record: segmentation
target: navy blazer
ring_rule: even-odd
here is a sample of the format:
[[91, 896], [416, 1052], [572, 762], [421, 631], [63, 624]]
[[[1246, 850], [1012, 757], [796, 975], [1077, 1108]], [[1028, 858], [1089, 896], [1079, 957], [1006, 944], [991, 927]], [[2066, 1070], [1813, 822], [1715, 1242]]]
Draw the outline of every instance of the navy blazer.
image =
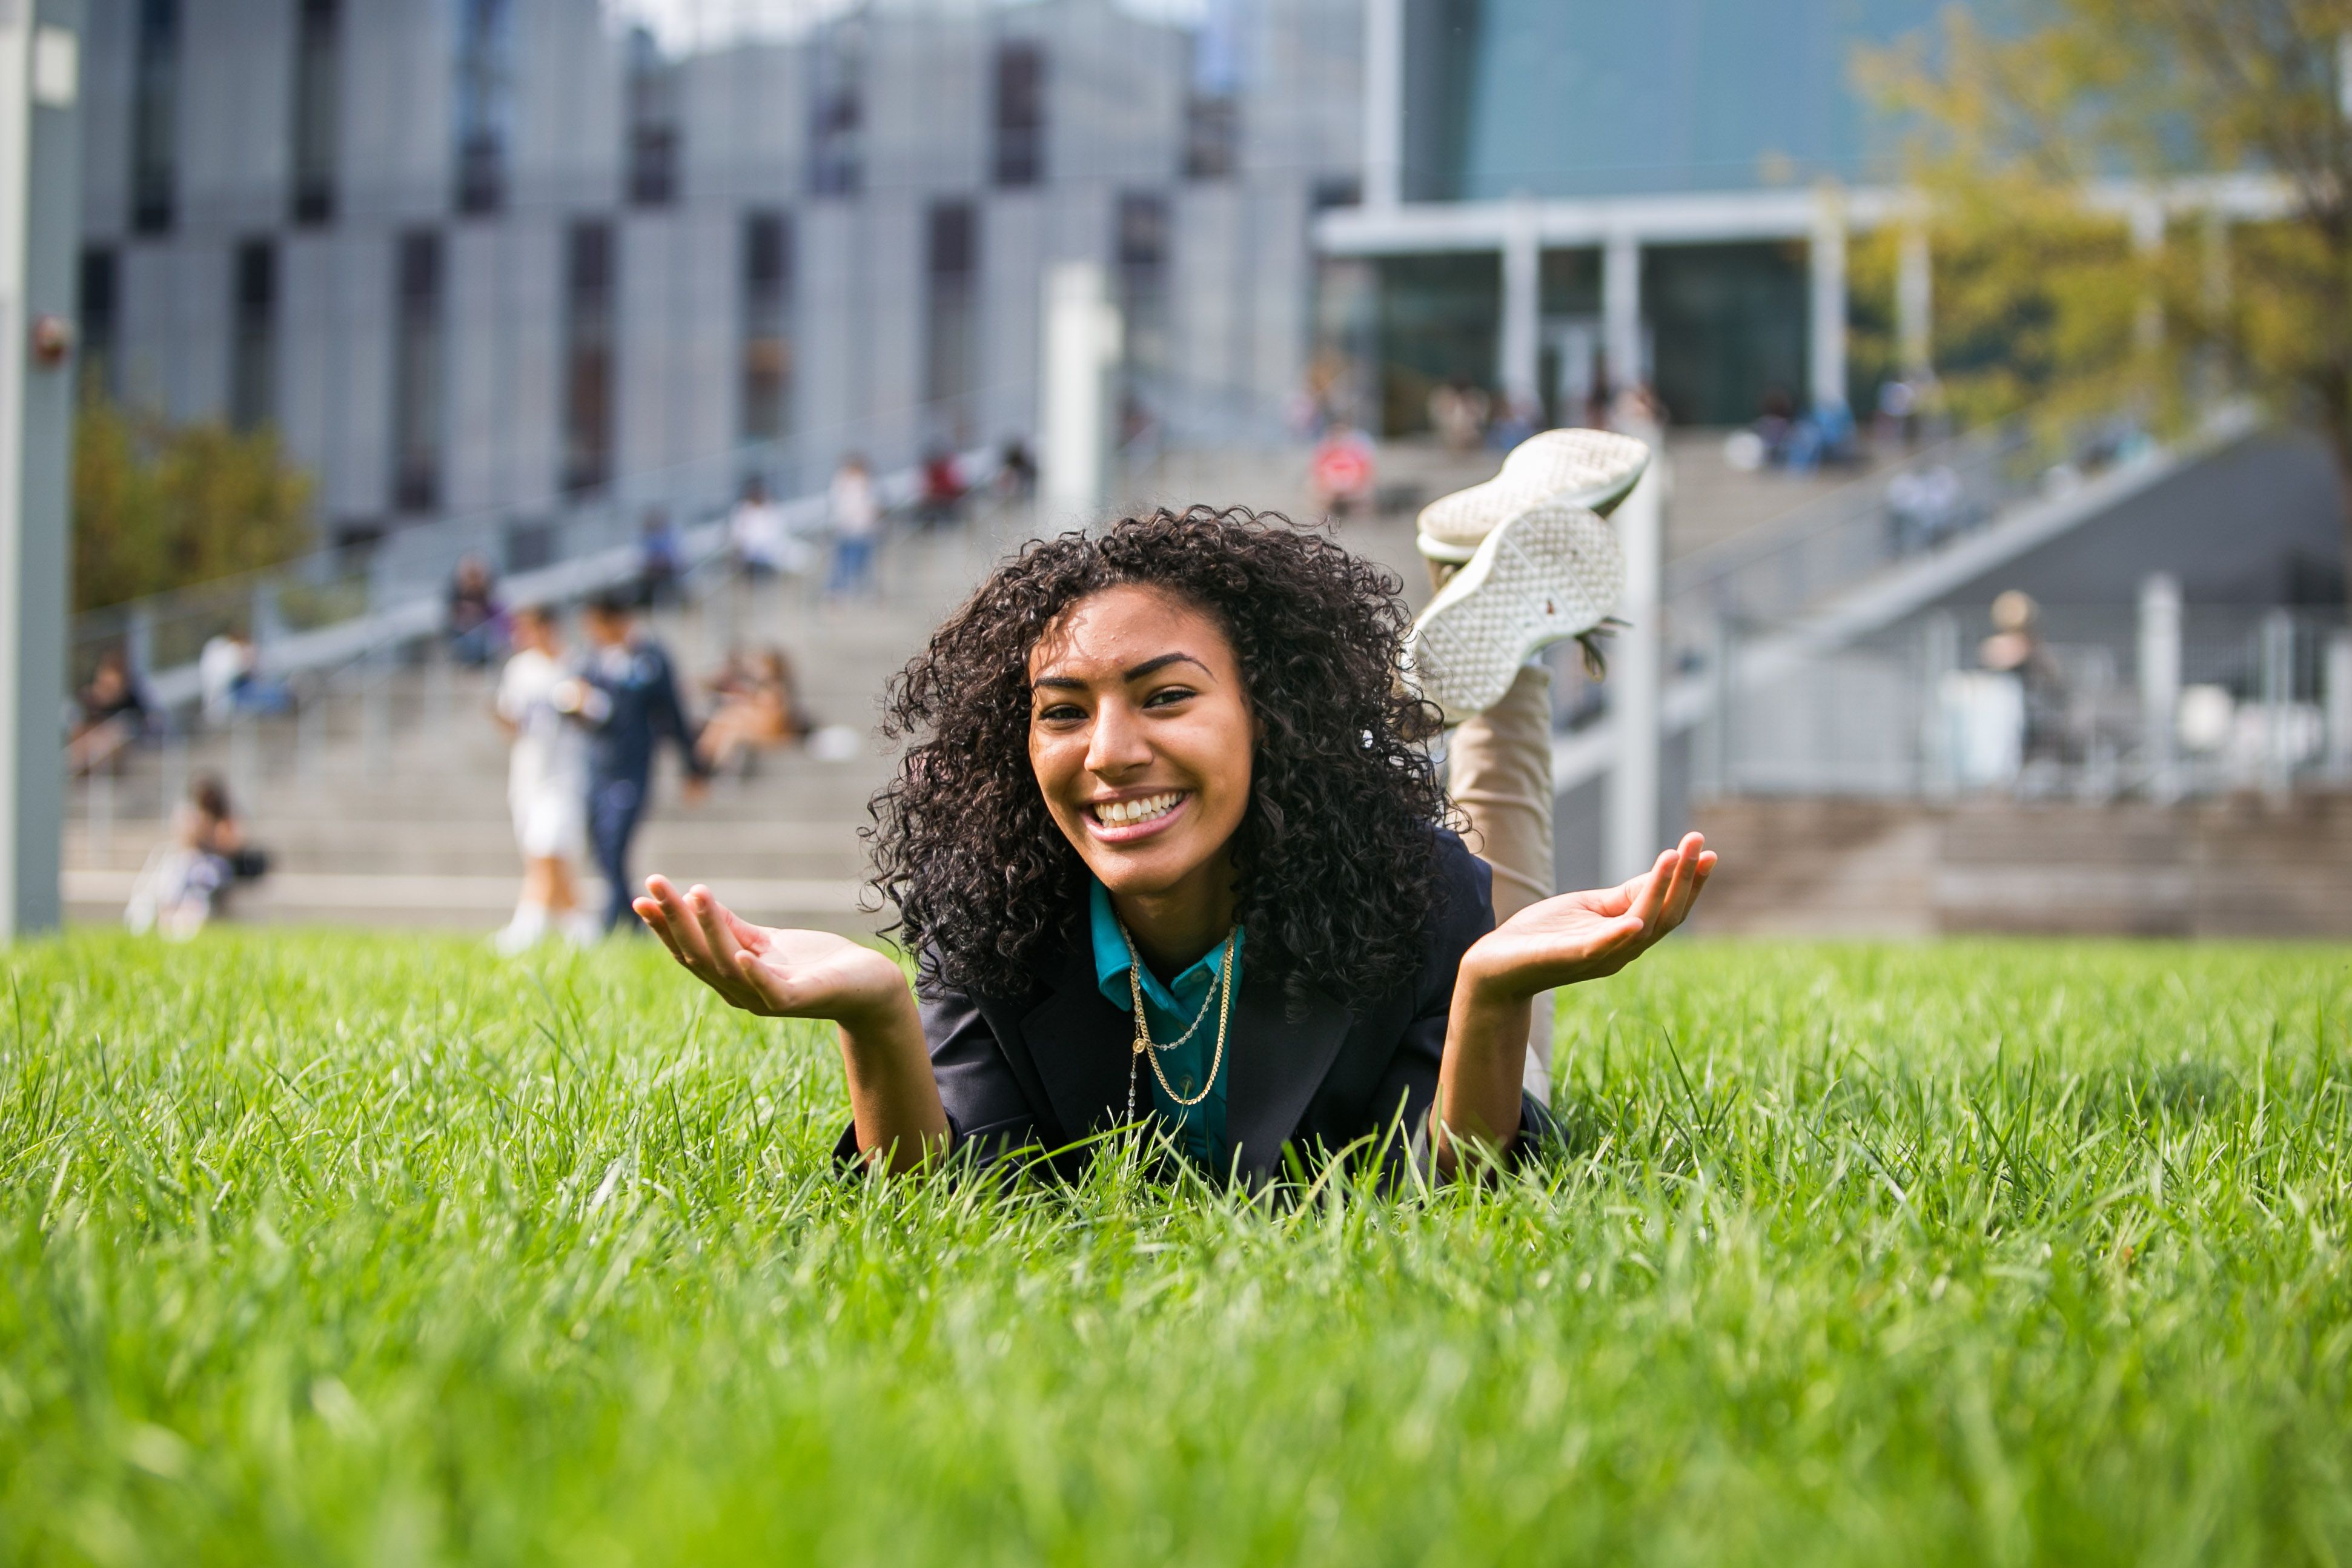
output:
[[[1436, 860], [1440, 895], [1422, 938], [1416, 972], [1379, 996], [1345, 1000], [1311, 988], [1302, 1016], [1291, 1017], [1283, 988], [1245, 965], [1228, 1033], [1226, 1137], [1242, 1178], [1256, 1186], [1279, 1171], [1286, 1145], [1311, 1155], [1397, 1129], [1401, 1145], [1424, 1151], [1458, 965], [1466, 948], [1493, 928], [1490, 870], [1451, 831], [1439, 831]], [[1126, 1114], [1133, 1033], [1132, 1016], [1103, 998], [1083, 932], [1028, 996], [1003, 1000], [930, 982], [919, 986], [925, 1034], [957, 1147], [983, 1165], [1042, 1152], [1057, 1175], [1075, 1176], [1092, 1152], [1069, 1146], [1121, 1124]], [[1551, 1132], [1547, 1108], [1523, 1095], [1518, 1155]], [[845, 1161], [857, 1157], [854, 1125], [835, 1148]], [[1147, 1084], [1136, 1096], [1139, 1113], [1150, 1105]], [[1383, 1164], [1407, 1152], [1391, 1145]]]
[[604, 695], [605, 711], [601, 718], [591, 717], [590, 772], [594, 781], [633, 780], [642, 785], [649, 779], [656, 747], [665, 737], [677, 747], [688, 773], [700, 778], [709, 771], [693, 748], [698, 728], [685, 713], [669, 658], [660, 643], [649, 640], [629, 643], [627, 664], [617, 673], [607, 668], [604, 650], [592, 651], [582, 672], [583, 679]]

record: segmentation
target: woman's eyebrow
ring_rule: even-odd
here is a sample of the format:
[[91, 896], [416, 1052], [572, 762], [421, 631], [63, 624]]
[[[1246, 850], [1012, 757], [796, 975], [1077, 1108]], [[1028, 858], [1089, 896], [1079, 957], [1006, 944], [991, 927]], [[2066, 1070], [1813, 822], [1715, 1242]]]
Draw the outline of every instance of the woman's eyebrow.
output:
[[[1213, 678], [1213, 674], [1204, 663], [1188, 653], [1178, 651], [1165, 653], [1145, 661], [1122, 672], [1121, 682], [1131, 683], [1177, 663], [1191, 664]], [[1047, 688], [1066, 690], [1085, 690], [1087, 683], [1075, 676], [1048, 674], [1035, 677], [1032, 682], [1032, 689]]]
[[1213, 674], [1205, 664], [1193, 655], [1179, 651], [1161, 654], [1123, 671], [1122, 680], [1130, 683], [1143, 678], [1161, 669], [1177, 663], [1189, 663], [1199, 668], [1205, 674]]

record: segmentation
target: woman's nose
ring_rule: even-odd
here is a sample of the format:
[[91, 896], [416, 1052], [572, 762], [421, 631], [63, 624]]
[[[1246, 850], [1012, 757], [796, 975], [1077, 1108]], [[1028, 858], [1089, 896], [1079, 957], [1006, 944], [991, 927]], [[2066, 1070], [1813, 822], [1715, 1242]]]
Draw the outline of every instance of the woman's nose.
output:
[[1098, 775], [1118, 773], [1150, 763], [1152, 754], [1136, 714], [1120, 704], [1106, 704], [1098, 712], [1091, 730], [1087, 762], [1088, 770]]

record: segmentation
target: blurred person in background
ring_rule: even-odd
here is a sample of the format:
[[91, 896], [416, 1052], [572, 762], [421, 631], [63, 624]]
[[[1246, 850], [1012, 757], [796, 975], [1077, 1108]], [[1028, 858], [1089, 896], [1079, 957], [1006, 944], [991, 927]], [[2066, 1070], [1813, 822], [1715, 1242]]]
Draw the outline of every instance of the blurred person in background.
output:
[[829, 520], [834, 535], [834, 564], [827, 591], [832, 598], [865, 597], [872, 591], [874, 557], [883, 516], [868, 467], [862, 455], [853, 453], [844, 457], [830, 482], [828, 496]]
[[1491, 402], [1484, 391], [1463, 382], [1443, 382], [1432, 390], [1427, 399], [1427, 411], [1432, 427], [1448, 449], [1457, 453], [1475, 452], [1482, 445]]
[[578, 717], [591, 733], [585, 803], [592, 846], [608, 886], [603, 929], [608, 933], [630, 915], [631, 884], [627, 868], [631, 845], [648, 802], [656, 752], [665, 738], [677, 747], [687, 771], [686, 798], [690, 804], [702, 799], [709, 771], [696, 750], [697, 727], [681, 704], [673, 664], [665, 648], [638, 629], [632, 604], [625, 594], [609, 593], [590, 602], [583, 618], [590, 652], [578, 675], [560, 685], [552, 699], [558, 712]]
[[575, 866], [585, 837], [588, 789], [588, 738], [581, 724], [560, 708], [557, 695], [571, 681], [556, 622], [548, 608], [531, 605], [514, 612], [511, 623], [514, 652], [505, 664], [493, 703], [493, 716], [510, 742], [509, 799], [515, 836], [526, 870], [514, 916], [493, 940], [500, 952], [514, 956], [534, 946], [554, 927], [583, 946], [600, 933], [580, 904]]
[[704, 725], [695, 746], [707, 769], [717, 775], [740, 760], [747, 768], [757, 752], [800, 745], [814, 728], [799, 699], [791, 663], [782, 649], [770, 646], [747, 656], [735, 652], [706, 685], [717, 700], [717, 706]]
[[468, 553], [459, 560], [447, 587], [446, 629], [453, 653], [467, 668], [479, 668], [488, 664], [503, 646], [501, 606], [497, 597], [495, 577], [488, 559], [478, 553]]
[[675, 604], [679, 599], [683, 563], [683, 542], [667, 509], [657, 506], [647, 508], [642, 518], [638, 549], [637, 586], [640, 607], [649, 611]]
[[226, 896], [236, 883], [257, 880], [268, 872], [268, 856], [249, 842], [222, 780], [215, 773], [201, 772], [191, 779], [187, 799], [174, 811], [170, 839], [152, 853], [134, 884], [125, 914], [125, 925], [137, 935], [152, 929], [171, 941], [192, 938], [214, 915], [224, 912]]
[[951, 448], [942, 445], [933, 448], [924, 459], [921, 475], [921, 487], [917, 507], [917, 519], [926, 528], [940, 528], [961, 521], [961, 507], [966, 490], [960, 462]]
[[793, 570], [793, 542], [782, 507], [771, 498], [763, 481], [755, 476], [745, 483], [740, 497], [729, 517], [729, 546], [736, 566], [746, 576], [756, 580]]
[[1987, 672], [2012, 675], [2017, 679], [2022, 696], [2022, 756], [2027, 762], [2061, 756], [2064, 748], [2067, 698], [2063, 675], [2042, 632], [2039, 604], [2024, 591], [2012, 589], [1995, 597], [1990, 611], [1994, 632], [1979, 647], [1979, 664]]
[[205, 642], [198, 656], [198, 684], [203, 715], [208, 723], [221, 724], [238, 715], [270, 716], [286, 713], [291, 706], [291, 695], [282, 683], [268, 680], [260, 673], [259, 649], [245, 632], [231, 627]]
[[124, 650], [110, 648], [101, 657], [89, 683], [77, 694], [74, 718], [68, 735], [68, 762], [73, 774], [79, 777], [111, 763], [121, 752], [145, 733], [151, 709]]
[[997, 485], [1000, 497], [1011, 501], [1025, 500], [1034, 494], [1037, 479], [1036, 464], [1024, 440], [1017, 434], [1006, 438], [1000, 452]]
[[1310, 479], [1318, 509], [1324, 516], [1341, 519], [1369, 507], [1374, 491], [1375, 455], [1371, 441], [1361, 432], [1345, 422], [1334, 422], [1328, 429], [1310, 457]]

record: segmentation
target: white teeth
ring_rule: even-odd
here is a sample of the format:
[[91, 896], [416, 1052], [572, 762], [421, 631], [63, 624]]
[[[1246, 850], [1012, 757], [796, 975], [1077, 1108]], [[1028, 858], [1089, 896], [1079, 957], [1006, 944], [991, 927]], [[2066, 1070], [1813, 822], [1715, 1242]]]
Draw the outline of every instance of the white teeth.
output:
[[1110, 826], [1130, 825], [1156, 818], [1173, 809], [1181, 798], [1181, 792], [1165, 792], [1160, 794], [1130, 800], [1098, 803], [1094, 809], [1097, 820]]

